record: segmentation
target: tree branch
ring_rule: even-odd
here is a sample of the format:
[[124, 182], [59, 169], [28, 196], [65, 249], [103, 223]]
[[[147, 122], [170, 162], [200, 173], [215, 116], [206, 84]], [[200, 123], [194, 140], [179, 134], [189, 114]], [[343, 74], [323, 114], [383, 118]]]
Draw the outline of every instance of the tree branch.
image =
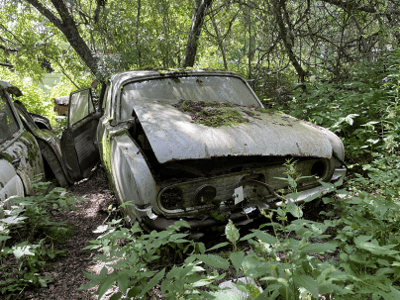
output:
[[284, 19], [283, 15], [288, 13], [285, 11], [286, 0], [273, 0], [275, 15], [279, 30], [281, 39], [291, 62], [293, 66], [296, 70], [298, 74], [300, 81], [304, 82], [306, 74], [305, 70], [301, 66], [298, 61], [293, 50], [291, 34], [287, 29], [284, 23]]
[[0, 66], [3, 66], [11, 69], [14, 68], [14, 65], [10, 64], [11, 63], [6, 63], [0, 62]]
[[[322, 0], [322, 1], [339, 7], [349, 11], [353, 10], [364, 11], [362, 12], [372, 13], [376, 13], [379, 11], [374, 7], [360, 4], [355, 1], [351, 1], [333, 0]], [[391, 12], [397, 14], [400, 12], [398, 11], [394, 12]]]
[[54, 7], [57, 11], [61, 19], [57, 18], [50, 10], [45, 7], [37, 0], [25, 0], [38, 10], [38, 11], [53, 23], [64, 35], [72, 47], [96, 77], [100, 78], [103, 76], [99, 72], [97, 63], [98, 59], [92, 55], [91, 50], [81, 36], [77, 27], [77, 25], [68, 9], [63, 0], [51, 0]]
[[26, 1], [34, 7], [51, 22], [60, 30], [62, 31], [62, 27], [63, 27], [62, 21], [58, 18], [48, 9], [41, 3], [37, 0], [24, 0]]
[[[22, 40], [17, 39], [19, 38], [17, 37], [8, 29], [2, 24], [0, 22], [0, 27], [7, 32], [12, 36], [13, 36], [18, 43], [23, 45], [24, 44], [20, 41]], [[2, 40], [6, 41], [5, 40], [15, 45], [16, 45], [18, 44], [12, 41], [4, 39], [6, 38], [1, 37], [2, 39]]]
[[0, 45], [0, 49], [2, 49], [7, 52], [17, 52], [20, 50], [17, 48], [9, 48], [3, 45]]

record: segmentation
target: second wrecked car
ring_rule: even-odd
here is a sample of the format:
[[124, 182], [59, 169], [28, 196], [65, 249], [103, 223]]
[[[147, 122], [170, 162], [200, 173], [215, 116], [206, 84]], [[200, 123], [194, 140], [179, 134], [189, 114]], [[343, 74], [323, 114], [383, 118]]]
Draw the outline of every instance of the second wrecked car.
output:
[[326, 190], [318, 181], [332, 182], [344, 177], [344, 149], [341, 140], [333, 133], [325, 129], [299, 120], [287, 115], [265, 109], [245, 80], [235, 73], [214, 71], [192, 71], [179, 72], [131, 71], [112, 75], [100, 97], [98, 110], [94, 107], [90, 88], [71, 93], [69, 106], [68, 127], [61, 139], [68, 170], [75, 181], [87, 176], [94, 164], [100, 159], [109, 177], [119, 203], [131, 202], [123, 208], [132, 221], [139, 221], [145, 229], [162, 229], [180, 219], [188, 221], [192, 229], [218, 224], [219, 216], [243, 224], [259, 215], [260, 210], [272, 207], [281, 201], [277, 191], [287, 188], [287, 182], [278, 178], [284, 177], [285, 167], [281, 165], [288, 159], [295, 159], [297, 172], [303, 176], [298, 182], [299, 200]]
[[11, 204], [10, 200], [14, 197], [30, 195], [34, 193], [32, 183], [35, 179], [40, 180], [51, 180], [56, 179], [61, 186], [65, 187], [72, 183], [64, 166], [60, 146], [60, 142], [51, 129], [49, 120], [42, 116], [29, 113], [23, 104], [17, 100], [11, 102], [11, 96], [18, 97], [23, 95], [19, 88], [7, 82], [0, 81], [0, 219], [2, 216], [3, 207], [10, 208]]

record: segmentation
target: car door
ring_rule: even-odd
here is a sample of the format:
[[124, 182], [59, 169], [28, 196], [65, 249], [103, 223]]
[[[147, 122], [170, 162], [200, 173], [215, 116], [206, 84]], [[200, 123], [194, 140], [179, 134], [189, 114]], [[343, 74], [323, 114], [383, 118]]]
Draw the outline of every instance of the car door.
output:
[[[53, 176], [57, 179], [60, 186], [65, 187], [69, 186], [73, 181], [69, 178], [69, 174], [63, 162], [60, 141], [58, 137], [52, 132], [50, 124], [47, 118], [39, 115], [29, 113], [23, 103], [15, 99], [14, 105], [25, 128], [28, 131], [34, 136], [39, 145], [44, 160], [46, 180], [53, 180]], [[37, 120], [44, 120], [38, 124]]]
[[42, 180], [44, 171], [43, 162], [39, 146], [33, 135], [25, 130], [8, 94], [0, 81], [0, 205], [11, 196], [22, 196], [33, 193], [31, 182], [36, 178]]
[[16, 156], [11, 156], [14, 152], [10, 154], [5, 151], [13, 146], [12, 141], [14, 139], [21, 134], [18, 121], [15, 116], [7, 99], [5, 90], [0, 85], [0, 218], [1, 220], [2, 210], [1, 208], [4, 201], [11, 196], [24, 196], [24, 185], [17, 173], [14, 166], [19, 163], [20, 158]]
[[71, 178], [75, 181], [88, 177], [92, 169], [99, 160], [99, 153], [96, 141], [96, 131], [99, 120], [101, 114], [96, 111], [93, 100], [92, 90], [89, 88], [85, 88], [71, 93], [69, 100], [68, 117], [68, 123], [67, 128], [63, 133], [61, 139], [61, 146], [64, 162]]

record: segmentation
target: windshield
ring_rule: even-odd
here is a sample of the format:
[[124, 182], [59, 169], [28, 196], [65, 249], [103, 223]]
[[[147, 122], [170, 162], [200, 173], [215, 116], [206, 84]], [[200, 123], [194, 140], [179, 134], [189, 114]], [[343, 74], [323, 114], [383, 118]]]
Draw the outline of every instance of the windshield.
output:
[[158, 78], [136, 82], [125, 85], [121, 97], [121, 119], [124, 120], [131, 118], [132, 108], [132, 100], [142, 99], [144, 102], [146, 99], [159, 100], [176, 100], [207, 101], [228, 102], [233, 104], [249, 106], [250, 105], [261, 106], [251, 91], [241, 79], [235, 77], [223, 76], [191, 76], [189, 77], [174, 77]]
[[0, 90], [0, 143], [9, 138], [16, 132], [18, 131], [19, 127], [14, 115], [9, 104], [6, 99], [5, 95]]

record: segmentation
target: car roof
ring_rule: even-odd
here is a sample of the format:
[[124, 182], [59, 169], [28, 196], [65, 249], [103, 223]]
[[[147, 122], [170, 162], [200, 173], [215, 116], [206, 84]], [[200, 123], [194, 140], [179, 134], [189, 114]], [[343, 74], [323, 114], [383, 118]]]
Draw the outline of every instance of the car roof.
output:
[[64, 96], [56, 97], [54, 99], [54, 103], [60, 105], [68, 105], [69, 101], [69, 94], [68, 96]]
[[3, 81], [0, 80], [0, 85], [3, 86], [8, 93], [13, 95], [17, 97], [19, 97], [23, 95], [20, 89], [17, 87], [7, 82]]
[[196, 74], [211, 75], [226, 75], [242, 77], [236, 73], [228, 71], [224, 71], [203, 69], [175, 69], [165, 70], [159, 69], [161, 70], [145, 70], [127, 71], [114, 74], [110, 77], [111, 81], [118, 85], [123, 84], [127, 81], [141, 79], [145, 79], [153, 77], [166, 76], [192, 76]]

